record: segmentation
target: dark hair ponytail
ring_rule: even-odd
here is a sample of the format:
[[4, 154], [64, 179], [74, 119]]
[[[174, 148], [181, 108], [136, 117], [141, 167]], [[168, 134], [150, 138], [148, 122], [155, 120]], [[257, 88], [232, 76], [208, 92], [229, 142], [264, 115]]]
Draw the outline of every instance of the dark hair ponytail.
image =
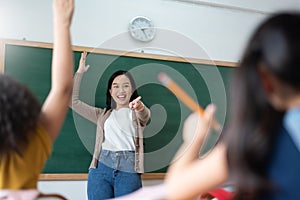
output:
[[264, 90], [258, 70], [262, 66], [272, 73], [277, 79], [283, 82], [292, 88], [300, 89], [300, 81], [299, 77], [300, 71], [300, 14], [281, 13], [273, 16], [261, 24], [250, 40], [240, 65], [235, 71], [231, 85], [231, 91], [230, 122], [225, 134], [225, 141], [228, 146], [227, 156], [231, 177], [236, 184], [237, 188], [235, 199], [243, 199], [252, 200], [262, 199], [265, 192], [273, 188], [268, 179], [267, 169], [276, 136], [283, 119], [283, 112], [277, 110], [269, 103], [268, 98]]

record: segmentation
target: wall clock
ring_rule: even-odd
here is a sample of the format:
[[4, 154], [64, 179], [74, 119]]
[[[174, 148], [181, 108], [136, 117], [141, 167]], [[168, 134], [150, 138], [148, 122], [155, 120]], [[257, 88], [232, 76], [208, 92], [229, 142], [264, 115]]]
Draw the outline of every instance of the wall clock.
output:
[[130, 21], [129, 26], [129, 32], [132, 38], [138, 41], [144, 42], [148, 42], [154, 39], [156, 32], [156, 30], [153, 23], [149, 18], [142, 16], [136, 16]]

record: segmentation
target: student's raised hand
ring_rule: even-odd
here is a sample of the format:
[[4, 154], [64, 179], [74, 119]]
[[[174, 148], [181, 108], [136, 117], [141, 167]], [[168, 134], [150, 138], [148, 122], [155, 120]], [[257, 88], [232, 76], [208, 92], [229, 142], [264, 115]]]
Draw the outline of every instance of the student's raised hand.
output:
[[143, 111], [145, 107], [141, 100], [141, 96], [138, 97], [129, 103], [129, 108], [133, 109], [137, 112], [139, 112]]
[[82, 51], [81, 56], [78, 69], [77, 72], [80, 73], [84, 73], [89, 69], [90, 65], [86, 65], [85, 62], [86, 62], [86, 58], [87, 52], [83, 52]]
[[74, 10], [74, 0], [53, 0], [53, 4], [54, 20], [55, 24], [56, 23], [65, 25], [69, 27], [71, 24], [72, 19]]
[[211, 126], [214, 114], [216, 109], [215, 105], [211, 104], [206, 107], [206, 108], [203, 115], [202, 116], [197, 112], [191, 114], [185, 121], [183, 129], [183, 140], [188, 143], [191, 142], [196, 139], [197, 140], [203, 140], [209, 131], [209, 130]]

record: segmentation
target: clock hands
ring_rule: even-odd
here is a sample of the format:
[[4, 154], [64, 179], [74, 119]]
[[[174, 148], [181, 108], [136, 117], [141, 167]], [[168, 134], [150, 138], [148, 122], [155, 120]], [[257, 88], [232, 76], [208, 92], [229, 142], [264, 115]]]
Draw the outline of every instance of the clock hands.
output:
[[155, 34], [155, 30], [152, 23], [148, 18], [141, 16], [137, 16], [131, 20], [129, 28], [130, 33], [133, 38], [139, 41], [148, 42], [152, 40], [154, 38]]
[[148, 38], [148, 36], [145, 31], [147, 28], [143, 27], [142, 29], [141, 25], [137, 24], [138, 28], [138, 29], [142, 31], [146, 39]]
[[143, 33], [146, 38], [148, 37], [146, 33], [145, 32], [145, 28], [140, 28], [140, 31], [141, 29]]

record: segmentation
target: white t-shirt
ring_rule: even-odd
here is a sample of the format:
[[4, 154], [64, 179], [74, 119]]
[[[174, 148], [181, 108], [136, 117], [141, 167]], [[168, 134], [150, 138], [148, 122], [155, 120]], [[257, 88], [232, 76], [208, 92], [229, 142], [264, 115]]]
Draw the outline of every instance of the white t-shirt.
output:
[[104, 141], [102, 144], [102, 149], [113, 151], [131, 150], [135, 150], [134, 145], [134, 128], [132, 120], [132, 113], [133, 111], [129, 108], [122, 108], [118, 110], [113, 109], [110, 115], [104, 124]]

